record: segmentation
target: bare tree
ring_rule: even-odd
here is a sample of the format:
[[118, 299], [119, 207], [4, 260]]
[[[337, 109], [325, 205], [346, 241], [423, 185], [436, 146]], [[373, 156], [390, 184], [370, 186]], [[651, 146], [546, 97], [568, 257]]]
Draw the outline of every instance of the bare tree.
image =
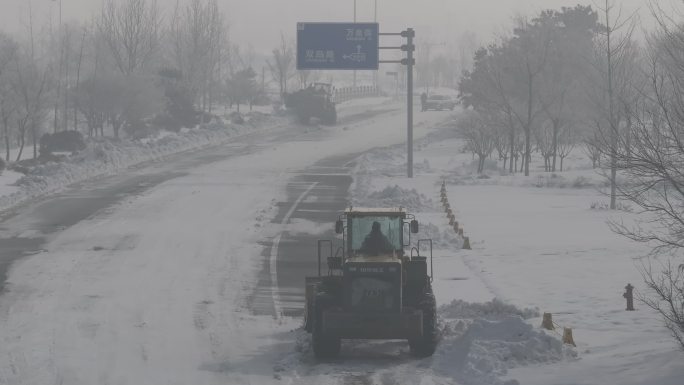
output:
[[544, 161], [545, 171], [552, 171], [552, 160], [556, 151], [557, 140], [556, 125], [552, 123], [552, 124], [541, 123], [534, 131], [534, 135], [537, 147]]
[[661, 271], [654, 271], [651, 264], [642, 266], [642, 275], [647, 286], [654, 296], [640, 294], [640, 300], [645, 304], [658, 312], [672, 336], [679, 345], [681, 349], [684, 349], [684, 266], [680, 265], [679, 266], [673, 265], [672, 260], [661, 264]]
[[154, 58], [160, 47], [160, 36], [162, 20], [155, 0], [126, 0], [118, 6], [116, 0], [105, 0], [98, 24], [99, 30], [106, 45], [116, 68], [124, 75], [130, 75], [142, 71]]
[[598, 139], [596, 134], [594, 132], [593, 136], [587, 136], [582, 142], [582, 148], [584, 152], [587, 156], [592, 162], [592, 168], [595, 169], [601, 166], [601, 150], [598, 144]]
[[196, 103], [203, 112], [210, 112], [216, 84], [222, 84], [220, 67], [223, 46], [226, 46], [226, 26], [223, 16], [218, 8], [217, 0], [191, 0], [182, 12], [177, 6], [171, 25], [173, 40], [173, 51], [176, 64], [197, 99]]
[[[602, 16], [603, 27], [599, 34], [603, 38], [598, 42], [595, 68], [597, 69], [597, 76], [591, 83], [598, 88], [591, 103], [595, 106], [594, 120], [599, 133], [600, 148], [607, 156], [610, 161], [609, 166], [610, 194], [610, 206], [612, 210], [616, 209], [617, 191], [617, 155], [621, 134], [621, 115], [619, 109], [620, 96], [629, 93], [632, 88], [632, 77], [628, 68], [634, 63], [636, 50], [632, 37], [635, 26], [634, 17], [621, 17], [622, 13], [618, 8], [618, 15], [614, 16], [615, 7], [610, 0], [605, 0], [604, 7], [600, 9]], [[626, 96], [622, 97], [626, 101]]]
[[316, 71], [306, 70], [298, 70], [297, 73], [297, 77], [299, 81], [301, 89], [302, 88], [306, 88], [311, 82], [315, 82], [317, 78], [318, 74]]
[[652, 268], [652, 262], [643, 264], [641, 271], [649, 291], [642, 293], [641, 300], [659, 313], [679, 346], [684, 350], [684, 264], [680, 263], [684, 245], [684, 143], [684, 41], [684, 26], [671, 20], [665, 11], [652, 2], [652, 11], [658, 23], [658, 31], [649, 39], [648, 62], [648, 84], [634, 108], [629, 109], [630, 114], [629, 135], [612, 135], [611, 164], [628, 182], [615, 186], [616, 196], [629, 201], [640, 210], [639, 219], [632, 225], [615, 222], [611, 223], [611, 228], [617, 233], [650, 246], [652, 256], [660, 256], [661, 270], [657, 271]]
[[562, 172], [564, 169], [564, 160], [573, 150], [577, 146], [578, 140], [578, 134], [576, 131], [574, 126], [570, 125], [566, 125], [561, 129], [557, 139], [556, 145], [556, 149], [554, 153], [560, 158], [560, 171]]
[[20, 54], [15, 56], [15, 65], [16, 75], [13, 86], [14, 92], [18, 97], [19, 101], [17, 111], [17, 126], [19, 133], [20, 148], [16, 160], [20, 160], [24, 149], [26, 133], [30, 132], [33, 144], [33, 155], [35, 159], [38, 155], [37, 150], [37, 144], [40, 128], [45, 118], [47, 102], [47, 97], [50, 85], [51, 69], [48, 64], [41, 65], [32, 53], [33, 49], [28, 50], [25, 48]]
[[271, 59], [267, 61], [268, 66], [273, 77], [278, 82], [281, 98], [287, 91], [287, 84], [289, 80], [294, 74], [294, 68], [295, 62], [294, 51], [291, 44], [288, 43], [284, 35], [282, 32], [279, 46], [273, 50]]
[[0, 33], [0, 120], [2, 124], [2, 134], [4, 138], [5, 150], [5, 160], [10, 162], [10, 139], [11, 135], [10, 122], [14, 117], [17, 109], [16, 103], [16, 99], [11, 86], [11, 76], [13, 76], [12, 69], [12, 65], [18, 50], [18, 44], [9, 36]]
[[462, 117], [458, 121], [457, 126], [459, 137], [465, 141], [467, 150], [478, 156], [478, 162], [477, 173], [483, 173], [486, 159], [491, 155], [495, 147], [495, 130], [491, 124], [487, 122], [486, 118], [477, 112], [473, 111], [466, 111]]

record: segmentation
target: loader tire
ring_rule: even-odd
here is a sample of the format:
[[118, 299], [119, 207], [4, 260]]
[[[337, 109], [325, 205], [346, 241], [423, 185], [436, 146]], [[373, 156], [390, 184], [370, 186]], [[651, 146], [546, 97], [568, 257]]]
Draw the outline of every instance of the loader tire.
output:
[[324, 332], [322, 325], [323, 312], [326, 306], [329, 301], [326, 295], [319, 295], [314, 302], [312, 326], [312, 345], [315, 357], [319, 359], [328, 359], [337, 357], [339, 354], [341, 346], [341, 339], [338, 337]]
[[432, 292], [426, 292], [420, 302], [420, 308], [422, 312], [423, 320], [423, 335], [419, 338], [409, 340], [409, 345], [411, 354], [422, 358], [432, 356], [435, 352], [438, 340], [438, 336], [436, 310], [436, 303], [435, 298]]

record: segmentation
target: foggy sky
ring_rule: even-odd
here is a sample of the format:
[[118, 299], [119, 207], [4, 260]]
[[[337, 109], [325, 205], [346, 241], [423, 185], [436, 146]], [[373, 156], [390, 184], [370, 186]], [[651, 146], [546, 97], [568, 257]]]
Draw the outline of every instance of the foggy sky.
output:
[[[541, 9], [557, 9], [563, 6], [572, 6], [578, 3], [592, 5], [605, 0], [390, 0], [378, 0], [378, 21], [383, 32], [393, 32], [414, 26], [418, 37], [428, 38], [444, 42], [467, 30], [474, 31], [482, 42], [491, 40], [497, 32], [510, 31], [511, 17], [517, 14], [530, 15], [538, 14]], [[354, 0], [219, 0], [220, 7], [226, 12], [230, 24], [231, 38], [234, 42], [244, 46], [251, 44], [257, 52], [269, 52], [278, 40], [280, 31], [291, 37], [295, 34], [296, 21], [352, 21]], [[59, 23], [59, 0], [0, 0], [0, 28], [13, 33], [25, 32], [28, 28], [29, 2], [33, 10], [34, 23], [48, 25], [50, 18], [55, 25]], [[103, 0], [62, 0], [62, 21], [86, 20], [99, 12]], [[357, 21], [373, 21], [374, 0], [357, 0]], [[617, 4], [622, 4], [626, 12], [632, 13], [640, 8], [644, 19], [648, 18], [647, 0], [615, 0]], [[157, 0], [161, 8], [169, 15], [177, 0]]]

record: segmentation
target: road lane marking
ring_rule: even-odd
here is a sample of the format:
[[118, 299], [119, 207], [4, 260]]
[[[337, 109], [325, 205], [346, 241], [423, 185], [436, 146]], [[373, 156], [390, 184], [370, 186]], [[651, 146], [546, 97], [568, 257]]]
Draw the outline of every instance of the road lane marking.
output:
[[[273, 245], [271, 249], [270, 262], [271, 292], [275, 310], [276, 318], [280, 318], [282, 315], [282, 307], [278, 287], [277, 264], [277, 257], [279, 245], [282, 236], [282, 232], [276, 236], [273, 242]], [[313, 182], [297, 199], [282, 219], [281, 224], [287, 225], [291, 216], [293, 215], [297, 207], [310, 192], [317, 186], [318, 182]]]

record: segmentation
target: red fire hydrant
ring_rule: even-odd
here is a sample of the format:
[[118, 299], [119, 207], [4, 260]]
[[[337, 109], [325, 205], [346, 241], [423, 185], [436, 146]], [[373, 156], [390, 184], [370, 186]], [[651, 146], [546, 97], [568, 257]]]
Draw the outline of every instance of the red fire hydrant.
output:
[[633, 291], [634, 287], [629, 283], [628, 284], [625, 288], [626, 291], [623, 295], [624, 298], [626, 298], [627, 304], [626, 311], [633, 311], [635, 310], [633, 304]]

